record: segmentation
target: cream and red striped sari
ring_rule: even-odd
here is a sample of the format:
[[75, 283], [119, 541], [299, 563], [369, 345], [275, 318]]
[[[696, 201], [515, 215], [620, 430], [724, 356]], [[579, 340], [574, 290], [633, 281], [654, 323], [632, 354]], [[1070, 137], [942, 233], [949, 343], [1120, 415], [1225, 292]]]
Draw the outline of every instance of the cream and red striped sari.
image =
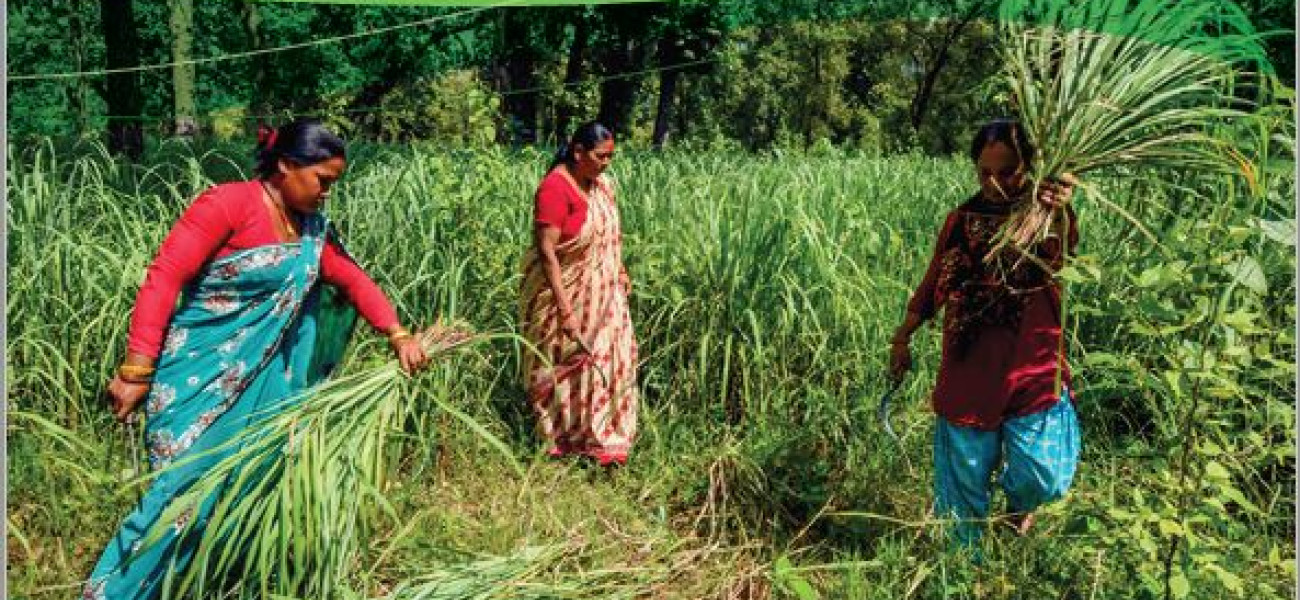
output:
[[552, 366], [527, 351], [522, 365], [529, 398], [541, 435], [553, 444], [552, 454], [586, 454], [604, 462], [625, 460], [636, 431], [638, 396], [636, 376], [637, 347], [630, 319], [627, 293], [618, 279], [622, 269], [620, 223], [610, 182], [602, 176], [589, 194], [587, 219], [578, 235], [556, 246], [563, 285], [591, 355], [581, 352], [577, 342], [566, 337], [560, 326], [554, 295], [545, 274], [545, 261], [534, 246], [524, 257], [520, 321], [524, 336], [551, 360]]

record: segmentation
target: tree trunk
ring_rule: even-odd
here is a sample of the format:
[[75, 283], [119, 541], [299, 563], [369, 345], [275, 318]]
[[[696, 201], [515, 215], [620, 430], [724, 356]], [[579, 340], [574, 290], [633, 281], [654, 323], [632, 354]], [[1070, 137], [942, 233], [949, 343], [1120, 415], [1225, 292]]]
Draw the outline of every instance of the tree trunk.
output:
[[[86, 44], [83, 5], [79, 3], [70, 3], [68, 15], [69, 34], [71, 41], [71, 47], [74, 63], [74, 70], [79, 72], [87, 70], [86, 59]], [[86, 78], [76, 78], [67, 89], [70, 110], [74, 113], [76, 126], [76, 135], [81, 136], [86, 135], [89, 130], [87, 109], [89, 86]]]
[[[134, 161], [142, 155], [144, 143], [141, 122], [142, 99], [139, 87], [139, 77], [137, 72], [110, 74], [106, 76], [104, 92], [109, 115], [108, 126], [108, 145], [111, 152], [125, 154]], [[101, 20], [105, 38], [106, 68], [118, 69], [138, 66], [138, 44], [132, 0], [100, 0]]]
[[[694, 114], [684, 106], [683, 108], [673, 111], [673, 121], [675, 121], [675, 128], [678, 139], [686, 139], [690, 133], [690, 118]], [[675, 86], [682, 90], [681, 93], [684, 97], [691, 97], [691, 91], [693, 84], [691, 80], [682, 80], [679, 72], [679, 76], [675, 81]]]
[[[574, 38], [569, 50], [564, 83], [566, 92], [573, 89], [583, 76], [584, 72], [584, 59], [589, 41], [590, 29], [585, 8], [578, 8], [576, 12]], [[557, 145], [565, 142], [569, 132], [570, 123], [574, 113], [574, 107], [566, 99], [559, 103], [554, 131], [552, 137], [553, 143]]]
[[642, 45], [633, 40], [627, 40], [621, 42], [603, 63], [605, 75], [615, 77], [600, 82], [600, 106], [597, 119], [620, 138], [631, 130], [632, 113], [635, 106], [636, 93], [643, 80], [644, 75], [626, 75], [642, 68]]
[[174, 135], [182, 137], [193, 137], [197, 132], [195, 92], [196, 78], [196, 66], [190, 63], [193, 44], [193, 33], [194, 13], [193, 0], [169, 0], [170, 10], [170, 29], [172, 40], [173, 80], [174, 106]]
[[[503, 104], [507, 112], [519, 121], [521, 141], [528, 144], [537, 140], [537, 119], [538, 91], [534, 90], [537, 83], [534, 75], [535, 63], [533, 57], [524, 55], [511, 58], [506, 66], [508, 89], [517, 92], [506, 96]], [[520, 94], [519, 90], [528, 90]]]
[[[267, 69], [264, 57], [259, 56], [248, 60], [249, 72], [248, 76], [251, 83], [251, 89], [249, 104], [252, 113], [259, 116], [264, 115], [269, 112], [269, 92], [265, 89], [268, 81]], [[243, 16], [243, 22], [249, 50], [260, 50], [263, 46], [261, 27], [261, 16], [257, 4], [254, 0], [243, 0], [242, 4]]]
[[531, 16], [527, 9], [506, 9], [503, 13], [502, 31], [504, 51], [502, 70], [502, 91], [511, 93], [503, 98], [502, 109], [507, 117], [513, 117], [519, 128], [513, 133], [518, 136], [515, 141], [527, 144], [537, 140], [537, 110], [539, 93], [533, 89], [537, 84], [535, 76], [536, 58], [527, 41], [529, 34], [528, 20]]
[[655, 150], [661, 150], [668, 140], [675, 102], [677, 87], [680, 71], [673, 67], [678, 54], [674, 51], [676, 41], [670, 38], [666, 38], [660, 41], [660, 68], [665, 70], [660, 71], [660, 82], [655, 122], [652, 138], [652, 145]]
[[823, 93], [821, 84], [822, 78], [822, 46], [814, 41], [811, 47], [812, 55], [812, 62], [813, 94], [806, 96], [803, 113], [803, 119], [804, 149], [810, 148], [813, 144], [814, 133], [816, 122], [823, 117], [825, 107], [820, 100]]
[[957, 40], [965, 28], [979, 15], [987, 0], [982, 0], [973, 4], [967, 12], [947, 33], [944, 38], [939, 44], [914, 97], [910, 109], [910, 119], [913, 131], [919, 131], [927, 111], [938, 78], [942, 70], [946, 65], [951, 47]]

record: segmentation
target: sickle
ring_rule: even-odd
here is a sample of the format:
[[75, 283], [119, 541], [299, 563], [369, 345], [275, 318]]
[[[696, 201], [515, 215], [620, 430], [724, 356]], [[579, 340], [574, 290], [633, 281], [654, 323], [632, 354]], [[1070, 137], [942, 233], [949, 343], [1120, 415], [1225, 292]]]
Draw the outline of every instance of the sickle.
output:
[[576, 340], [578, 345], [597, 372], [601, 379], [603, 384], [607, 387], [609, 386], [609, 378], [603, 369], [596, 363], [594, 355], [581, 337], [577, 337]]
[[878, 419], [886, 433], [897, 443], [901, 444], [901, 439], [893, 428], [890, 419], [890, 401], [900, 388], [903, 380], [902, 376], [894, 381], [890, 388], [882, 397], [878, 409]]
[[[137, 432], [136, 425], [137, 415], [133, 412], [123, 424], [126, 431], [127, 444], [131, 455], [131, 460], [132, 478], [138, 478], [142, 473], [141, 469], [140, 446], [142, 441]], [[137, 502], [141, 501], [143, 492], [137, 485], [136, 490]]]

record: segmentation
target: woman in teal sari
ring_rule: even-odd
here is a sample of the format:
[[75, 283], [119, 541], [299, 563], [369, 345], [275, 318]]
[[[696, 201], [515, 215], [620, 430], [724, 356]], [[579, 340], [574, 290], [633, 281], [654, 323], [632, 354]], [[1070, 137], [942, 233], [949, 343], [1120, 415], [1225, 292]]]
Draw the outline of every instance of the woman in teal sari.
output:
[[[189, 206], [164, 241], [140, 291], [132, 314], [127, 357], [107, 387], [115, 415], [125, 421], [143, 401], [150, 466], [158, 472], [155, 480], [104, 551], [83, 589], [83, 599], [143, 599], [159, 597], [166, 573], [184, 568], [195, 550], [193, 532], [202, 528], [215, 498], [168, 524], [158, 524], [172, 499], [198, 481], [208, 469], [238, 447], [238, 436], [255, 420], [288, 408], [296, 394], [326, 377], [339, 358], [359, 311], [372, 327], [388, 335], [394, 353], [408, 373], [426, 366], [428, 358], [414, 337], [402, 326], [389, 300], [348, 255], [320, 209], [346, 166], [343, 141], [315, 121], [300, 120], [276, 130], [266, 129], [259, 133], [257, 179], [210, 187]], [[168, 528], [159, 543], [144, 543], [156, 526]]]

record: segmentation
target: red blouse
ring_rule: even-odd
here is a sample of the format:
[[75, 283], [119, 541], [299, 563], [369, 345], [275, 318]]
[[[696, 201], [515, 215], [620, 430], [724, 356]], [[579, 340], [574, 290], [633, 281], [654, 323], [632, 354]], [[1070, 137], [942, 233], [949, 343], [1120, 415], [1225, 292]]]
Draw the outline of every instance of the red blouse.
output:
[[[177, 298], [183, 286], [196, 277], [209, 261], [235, 252], [261, 246], [281, 243], [274, 230], [271, 213], [262, 199], [262, 187], [256, 180], [217, 185], [205, 191], [186, 209], [163, 242], [138, 294], [132, 315], [127, 348], [132, 352], [155, 358], [159, 355], [165, 331], [171, 319]], [[324, 281], [337, 286], [372, 326], [385, 331], [399, 323], [395, 310], [378, 286], [338, 246], [336, 240], [330, 240], [323, 249], [321, 259], [321, 275]]]
[[588, 208], [586, 200], [561, 170], [557, 168], [552, 170], [542, 181], [535, 194], [534, 223], [557, 228], [561, 231], [560, 241], [568, 241], [579, 234], [586, 220]]
[[[1032, 414], [1052, 407], [1060, 397], [1055, 385], [1058, 365], [1061, 369], [1061, 381], [1068, 386], [1071, 374], [1061, 349], [1061, 299], [1059, 288], [1051, 282], [1028, 289], [1027, 293], [1011, 297], [1022, 298], [1017, 318], [1004, 322], [975, 322], [968, 345], [961, 352], [954, 348], [958, 334], [953, 322], [961, 316], [954, 307], [961, 301], [961, 294], [974, 295], [973, 287], [959, 288], [959, 284], [943, 283], [945, 269], [951, 269], [951, 251], [957, 244], [966, 243], [987, 248], [989, 237], [1004, 220], [1006, 216], [981, 212], [969, 202], [949, 213], [941, 230], [935, 252], [923, 279], [908, 305], [908, 310], [928, 321], [941, 308], [945, 308], [942, 358], [932, 399], [932, 407], [938, 415], [955, 424], [986, 430], [997, 430], [1004, 419]], [[1060, 245], [1057, 239], [1049, 239], [1037, 253], [1055, 268], [1060, 264]], [[1067, 209], [1070, 223], [1068, 236], [1071, 250], [1077, 244], [1078, 234], [1073, 211]], [[994, 308], [989, 314], [1003, 312]]]

